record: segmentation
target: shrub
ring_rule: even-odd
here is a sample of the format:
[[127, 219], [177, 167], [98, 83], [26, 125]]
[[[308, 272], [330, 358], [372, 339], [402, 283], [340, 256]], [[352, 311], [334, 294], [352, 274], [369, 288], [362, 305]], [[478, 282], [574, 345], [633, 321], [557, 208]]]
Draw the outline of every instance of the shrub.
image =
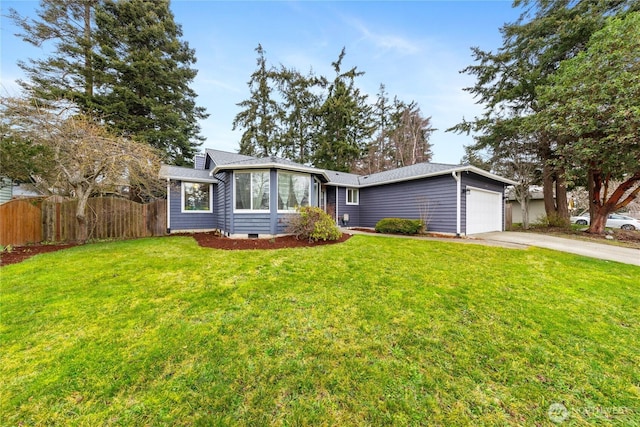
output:
[[420, 233], [423, 229], [424, 225], [422, 221], [418, 219], [389, 218], [384, 218], [377, 223], [375, 227], [375, 231], [382, 233], [414, 234]]
[[534, 224], [532, 224], [534, 228], [562, 228], [569, 229], [571, 225], [569, 220], [558, 215], [553, 215], [551, 216], [542, 216], [538, 218]]
[[318, 207], [301, 207], [297, 209], [298, 215], [293, 216], [290, 220], [286, 231], [293, 234], [299, 239], [308, 239], [309, 241], [328, 240], [337, 240], [341, 237], [341, 233], [331, 216]]

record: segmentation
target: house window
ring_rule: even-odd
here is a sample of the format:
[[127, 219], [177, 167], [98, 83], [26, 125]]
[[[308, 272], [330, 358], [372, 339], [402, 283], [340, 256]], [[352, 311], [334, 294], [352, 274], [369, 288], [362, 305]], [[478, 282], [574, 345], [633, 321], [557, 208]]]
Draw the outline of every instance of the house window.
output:
[[250, 172], [235, 172], [235, 210], [240, 211], [269, 211], [269, 171], [254, 171]]
[[278, 210], [287, 211], [291, 211], [301, 206], [309, 206], [310, 182], [310, 175], [282, 172], [278, 172]]
[[354, 188], [347, 188], [346, 191], [346, 204], [349, 205], [358, 205], [359, 203], [359, 190]]
[[192, 212], [197, 213], [212, 212], [212, 198], [211, 189], [212, 185], [208, 183], [182, 182], [182, 212]]

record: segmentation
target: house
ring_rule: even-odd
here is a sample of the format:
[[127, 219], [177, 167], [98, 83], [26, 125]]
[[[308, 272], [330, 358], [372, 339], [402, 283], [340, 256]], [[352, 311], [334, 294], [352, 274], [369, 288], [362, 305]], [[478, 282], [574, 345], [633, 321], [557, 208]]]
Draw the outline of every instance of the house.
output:
[[13, 181], [5, 177], [0, 176], [0, 204], [4, 203], [12, 199], [13, 195]]
[[379, 220], [386, 217], [421, 218], [426, 221], [429, 231], [461, 235], [504, 230], [504, 188], [514, 182], [472, 166], [423, 163], [364, 176], [316, 168], [275, 157], [259, 158], [216, 150], [209, 149], [195, 158], [195, 168], [162, 165], [159, 175], [166, 180], [168, 198], [167, 221], [169, 232], [217, 230], [230, 237], [269, 237], [286, 233], [288, 220], [298, 206], [320, 206], [335, 218], [339, 225], [354, 227], [374, 227]]
[[[538, 187], [531, 187], [529, 191], [530, 195], [528, 206], [529, 212], [529, 222], [533, 223], [547, 217], [546, 213], [542, 188]], [[522, 217], [522, 206], [515, 196], [515, 193], [512, 188], [511, 191], [507, 191], [507, 204], [511, 205], [512, 219], [512, 224], [520, 224], [523, 222]]]

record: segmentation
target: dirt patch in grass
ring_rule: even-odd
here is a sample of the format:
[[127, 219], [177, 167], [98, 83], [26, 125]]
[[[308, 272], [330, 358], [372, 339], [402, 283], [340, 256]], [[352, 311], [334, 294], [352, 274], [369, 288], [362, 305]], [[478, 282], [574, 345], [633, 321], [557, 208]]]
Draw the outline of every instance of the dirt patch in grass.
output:
[[[233, 239], [221, 236], [218, 233], [212, 232], [202, 233], [184, 234], [184, 235], [193, 237], [200, 246], [218, 249], [231, 250], [266, 249], [274, 249], [319, 246], [343, 242], [350, 238], [351, 234], [342, 234], [341, 238], [335, 241], [326, 241], [310, 242], [307, 240], [299, 240], [292, 236], [283, 236], [270, 239]], [[31, 245], [10, 247], [0, 252], [0, 266], [8, 265], [18, 263], [33, 256], [43, 253], [53, 252], [76, 246], [78, 244], [68, 244], [37, 244]]]

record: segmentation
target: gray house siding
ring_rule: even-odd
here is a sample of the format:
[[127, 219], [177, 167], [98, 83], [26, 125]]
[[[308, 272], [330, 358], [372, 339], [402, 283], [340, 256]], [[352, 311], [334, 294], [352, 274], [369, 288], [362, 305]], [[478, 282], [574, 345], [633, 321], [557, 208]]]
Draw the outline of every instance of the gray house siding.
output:
[[273, 234], [271, 231], [271, 213], [236, 213], [233, 217], [233, 226], [230, 234]]
[[[181, 181], [173, 181], [174, 185], [171, 185], [169, 209], [170, 209], [170, 227], [171, 231], [191, 230], [202, 230], [215, 229], [219, 228], [214, 214], [210, 213], [185, 213], [181, 212]], [[217, 205], [217, 196], [216, 185], [213, 185], [213, 202], [214, 212]]]
[[456, 181], [449, 175], [371, 187], [367, 187], [360, 190], [360, 226], [373, 227], [381, 219], [391, 217], [413, 219], [420, 219], [422, 210], [427, 219], [427, 229], [430, 231], [452, 233], [456, 233]]
[[277, 217], [277, 224], [276, 233], [279, 234], [286, 234], [288, 233], [287, 229], [289, 224], [290, 219], [296, 214], [280, 213], [279, 213]]
[[215, 174], [215, 178], [219, 180], [219, 183], [214, 188], [217, 198], [214, 207], [214, 214], [216, 217], [216, 221], [218, 228], [224, 232], [228, 233], [232, 223], [232, 217], [233, 213], [232, 209], [231, 186], [231, 173], [225, 172]]
[[338, 208], [338, 216], [337, 220], [339, 225], [342, 225], [342, 219], [344, 218], [344, 214], [349, 214], [349, 226], [360, 226], [360, 208], [362, 204], [362, 197], [363, 189], [359, 189], [359, 205], [347, 205], [346, 201], [347, 193], [347, 187], [337, 187], [337, 195], [338, 199], [336, 204]]

